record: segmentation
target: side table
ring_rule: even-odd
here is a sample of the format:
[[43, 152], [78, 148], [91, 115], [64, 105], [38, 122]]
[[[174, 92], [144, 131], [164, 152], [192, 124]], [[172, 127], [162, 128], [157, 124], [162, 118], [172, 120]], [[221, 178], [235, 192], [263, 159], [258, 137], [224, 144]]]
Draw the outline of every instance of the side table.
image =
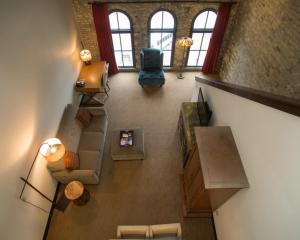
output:
[[82, 183], [79, 181], [71, 181], [66, 187], [64, 191], [66, 198], [72, 201], [77, 205], [81, 206], [86, 204], [89, 200], [90, 198], [90, 194], [84, 187], [83, 183]]

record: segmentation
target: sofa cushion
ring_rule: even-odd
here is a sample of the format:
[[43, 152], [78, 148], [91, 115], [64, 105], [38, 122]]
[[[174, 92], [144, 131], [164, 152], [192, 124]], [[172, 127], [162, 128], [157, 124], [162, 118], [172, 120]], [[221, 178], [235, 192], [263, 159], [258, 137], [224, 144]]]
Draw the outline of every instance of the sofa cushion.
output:
[[97, 151], [92, 151], [83, 150], [79, 151], [79, 157], [81, 160], [80, 169], [83, 170], [94, 170], [96, 171], [98, 167], [98, 162], [100, 157], [100, 153]]
[[84, 131], [89, 132], [100, 132], [104, 133], [106, 130], [107, 126], [107, 120], [106, 115], [94, 115], [90, 122], [90, 123], [86, 128], [85, 126]]
[[104, 136], [103, 133], [99, 132], [82, 132], [80, 139], [79, 147], [78, 149], [79, 151], [84, 150], [96, 151], [100, 151], [102, 144], [104, 140]]
[[89, 126], [90, 122], [91, 122], [92, 116], [90, 112], [87, 109], [81, 108], [80, 107], [76, 115], [76, 119], [78, 119], [85, 127]]

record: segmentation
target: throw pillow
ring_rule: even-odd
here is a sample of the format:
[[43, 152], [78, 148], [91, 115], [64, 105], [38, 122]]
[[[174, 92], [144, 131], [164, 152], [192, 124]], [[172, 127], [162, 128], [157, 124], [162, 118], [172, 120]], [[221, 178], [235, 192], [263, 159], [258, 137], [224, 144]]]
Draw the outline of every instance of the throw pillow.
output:
[[83, 108], [79, 108], [78, 113], [77, 111], [76, 119], [78, 119], [86, 128], [89, 125], [92, 117], [91, 113], [86, 109]]
[[64, 164], [66, 169], [71, 170], [79, 169], [79, 160], [78, 155], [70, 151], [66, 151], [64, 157]]

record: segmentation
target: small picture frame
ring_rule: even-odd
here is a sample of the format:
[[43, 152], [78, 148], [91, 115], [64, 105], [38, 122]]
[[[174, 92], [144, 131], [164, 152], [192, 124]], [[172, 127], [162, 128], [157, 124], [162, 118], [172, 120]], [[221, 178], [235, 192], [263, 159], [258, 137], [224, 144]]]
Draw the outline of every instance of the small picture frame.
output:
[[134, 142], [134, 134], [133, 130], [121, 130], [120, 133], [120, 146], [123, 147], [133, 146]]

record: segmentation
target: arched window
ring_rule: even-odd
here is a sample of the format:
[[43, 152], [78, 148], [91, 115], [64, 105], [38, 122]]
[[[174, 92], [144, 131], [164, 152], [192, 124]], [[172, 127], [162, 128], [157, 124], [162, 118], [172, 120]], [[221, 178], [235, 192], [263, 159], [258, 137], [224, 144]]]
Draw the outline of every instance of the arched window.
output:
[[124, 12], [118, 11], [114, 11], [109, 14], [109, 20], [112, 33], [113, 44], [114, 48], [114, 52], [117, 65], [121, 68], [132, 67], [134, 66], [132, 44], [132, 33], [131, 22], [129, 18]]
[[163, 65], [164, 66], [171, 66], [172, 62], [173, 48], [174, 44], [175, 22], [173, 15], [169, 12], [164, 10], [161, 10], [152, 15], [151, 19], [150, 20], [150, 27], [149, 31], [150, 33], [150, 47], [154, 48], [158, 48], [162, 50], [164, 54]]
[[192, 33], [193, 44], [190, 48], [189, 53], [187, 64], [187, 66], [192, 67], [198, 67], [198, 66], [202, 67], [205, 59], [209, 44], [210, 40], [214, 27], [216, 19], [217, 13], [213, 10], [206, 10], [204, 11], [199, 13], [194, 20], [193, 24]]

